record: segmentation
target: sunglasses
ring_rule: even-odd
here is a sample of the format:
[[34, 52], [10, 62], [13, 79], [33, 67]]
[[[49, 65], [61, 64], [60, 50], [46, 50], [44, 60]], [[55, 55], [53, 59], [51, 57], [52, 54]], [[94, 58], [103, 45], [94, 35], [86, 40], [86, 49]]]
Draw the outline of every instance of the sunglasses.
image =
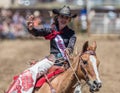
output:
[[68, 20], [70, 17], [65, 16], [61, 15], [60, 14], [60, 18]]

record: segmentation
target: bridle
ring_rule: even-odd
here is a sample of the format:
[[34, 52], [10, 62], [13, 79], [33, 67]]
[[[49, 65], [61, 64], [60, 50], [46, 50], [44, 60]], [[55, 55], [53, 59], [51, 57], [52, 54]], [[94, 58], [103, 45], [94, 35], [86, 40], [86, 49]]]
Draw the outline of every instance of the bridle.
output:
[[80, 54], [80, 61], [79, 59], [80, 66], [85, 78], [85, 80], [88, 84], [89, 79], [87, 71], [86, 71], [84, 66], [87, 65], [87, 61], [89, 60], [84, 60], [81, 56], [84, 54], [96, 55], [95, 51], [89, 50], [88, 51], [84, 51], [86, 52]]
[[[77, 86], [82, 84], [81, 89], [86, 85], [86, 84], [91, 85], [90, 83], [90, 79], [89, 78], [88, 73], [85, 68], [85, 65], [87, 65], [88, 60], [84, 60], [82, 57], [82, 55], [87, 54], [96, 56], [96, 55], [95, 51], [89, 50], [87, 51], [85, 51], [85, 52], [78, 55], [79, 57], [79, 59], [75, 67], [75, 69], [73, 69], [72, 65], [70, 61], [71, 60], [68, 61], [72, 70], [74, 75], [77, 80], [77, 82], [73, 87], [73, 88], [77, 87]], [[82, 80], [80, 80], [78, 75], [77, 74], [78, 69], [77, 71], [78, 67], [79, 69], [79, 65], [84, 76], [84, 80], [86, 81], [83, 85], [81, 81]], [[69, 59], [68, 56], [66, 57]], [[91, 92], [93, 93], [93, 91]]]

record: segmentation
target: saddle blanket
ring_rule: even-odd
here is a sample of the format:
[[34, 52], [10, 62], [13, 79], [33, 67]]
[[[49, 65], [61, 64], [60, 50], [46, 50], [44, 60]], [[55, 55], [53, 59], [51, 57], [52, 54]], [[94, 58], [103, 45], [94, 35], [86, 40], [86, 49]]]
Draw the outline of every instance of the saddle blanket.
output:
[[[56, 69], [56, 70], [52, 72], [47, 74], [47, 77], [49, 80], [55, 76], [65, 71], [61, 69]], [[38, 80], [37, 81], [35, 85], [35, 88], [39, 88], [40, 87], [47, 81], [45, 77], [43, 77]]]

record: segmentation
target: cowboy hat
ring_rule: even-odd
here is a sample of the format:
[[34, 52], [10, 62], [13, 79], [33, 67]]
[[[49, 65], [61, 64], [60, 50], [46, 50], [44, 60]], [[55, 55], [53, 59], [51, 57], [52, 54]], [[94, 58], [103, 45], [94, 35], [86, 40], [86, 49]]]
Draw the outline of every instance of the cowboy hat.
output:
[[63, 8], [59, 9], [53, 9], [52, 11], [54, 14], [66, 16], [72, 18], [74, 18], [78, 15], [76, 14], [72, 14], [69, 6], [64, 6]]

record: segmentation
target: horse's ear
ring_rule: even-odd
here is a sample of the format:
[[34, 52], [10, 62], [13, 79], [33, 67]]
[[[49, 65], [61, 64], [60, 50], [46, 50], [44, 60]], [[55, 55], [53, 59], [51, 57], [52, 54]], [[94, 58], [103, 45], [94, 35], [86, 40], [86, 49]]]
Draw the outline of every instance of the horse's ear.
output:
[[84, 44], [82, 49], [82, 53], [85, 53], [83, 52], [87, 51], [88, 45], [89, 47], [89, 42], [87, 40]]
[[93, 50], [95, 51], [97, 47], [96, 41], [95, 40], [92, 44]]

